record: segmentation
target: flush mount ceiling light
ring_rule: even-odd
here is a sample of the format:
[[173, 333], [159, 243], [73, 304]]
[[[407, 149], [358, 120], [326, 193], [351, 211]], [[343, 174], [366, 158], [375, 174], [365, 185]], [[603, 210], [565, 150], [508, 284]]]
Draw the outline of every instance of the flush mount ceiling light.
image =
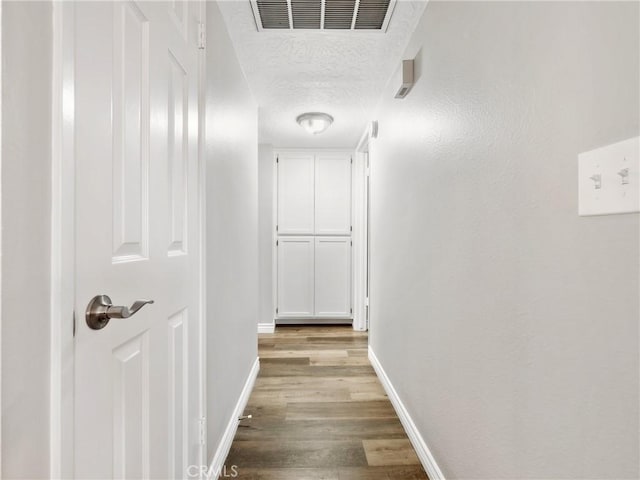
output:
[[296, 119], [297, 123], [304, 128], [311, 134], [319, 134], [325, 131], [333, 122], [333, 117], [325, 113], [315, 112], [309, 112], [299, 115]]

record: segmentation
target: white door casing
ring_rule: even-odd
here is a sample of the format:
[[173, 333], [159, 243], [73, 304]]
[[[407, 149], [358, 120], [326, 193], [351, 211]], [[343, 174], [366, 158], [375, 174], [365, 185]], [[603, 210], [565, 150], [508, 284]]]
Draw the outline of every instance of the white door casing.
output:
[[368, 211], [369, 197], [370, 157], [375, 141], [371, 124], [364, 133], [356, 148], [353, 167], [353, 247], [352, 251], [353, 259], [353, 307], [354, 329], [364, 331], [369, 329], [369, 319], [370, 315], [369, 302], [369, 285], [370, 281], [369, 268], [369, 218]]
[[[75, 6], [75, 53], [74, 57], [76, 190], [76, 255], [75, 308], [76, 312], [74, 426], [74, 473], [77, 478], [184, 478], [187, 466], [200, 460], [201, 450], [199, 430], [200, 404], [199, 280], [198, 77], [197, 25], [201, 10], [197, 2], [78, 2]], [[84, 311], [93, 295], [108, 294], [116, 305], [129, 305], [136, 299], [147, 298], [155, 300], [129, 319], [113, 319], [103, 330], [91, 330], [84, 320]]]
[[365, 262], [363, 263], [365, 272], [364, 275], [366, 280], [364, 292], [365, 315], [364, 320], [364, 329], [369, 330], [370, 313], [371, 271], [371, 261], [370, 246], [371, 242], [370, 231], [370, 200], [371, 196], [370, 167], [370, 153], [366, 152], [363, 157], [365, 165], [365, 179], [364, 186], [365, 190], [364, 201], [363, 244]]

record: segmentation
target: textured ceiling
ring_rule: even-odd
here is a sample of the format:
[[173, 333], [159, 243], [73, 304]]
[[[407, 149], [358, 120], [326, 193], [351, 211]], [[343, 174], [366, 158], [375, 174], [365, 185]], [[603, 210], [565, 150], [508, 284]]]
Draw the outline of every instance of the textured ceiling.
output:
[[[232, 0], [219, 3], [225, 21], [250, 87], [259, 105], [259, 141], [281, 147], [354, 147], [363, 133], [388, 79], [400, 65], [402, 53], [424, 10], [427, 1], [397, 1], [387, 33], [373, 32], [264, 31], [257, 31], [249, 0]], [[334, 117], [334, 124], [323, 134], [312, 136], [296, 124], [295, 119], [299, 114], [311, 111], [327, 112]]]

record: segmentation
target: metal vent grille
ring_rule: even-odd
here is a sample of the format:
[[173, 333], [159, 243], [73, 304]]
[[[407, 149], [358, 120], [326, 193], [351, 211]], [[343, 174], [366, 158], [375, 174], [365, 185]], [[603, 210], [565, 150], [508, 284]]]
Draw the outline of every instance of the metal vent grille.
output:
[[356, 13], [355, 29], [381, 29], [389, 6], [390, 0], [360, 0], [357, 15]]
[[321, 0], [291, 0], [291, 9], [294, 29], [321, 29]]
[[395, 4], [397, 0], [250, 0], [255, 18], [258, 30], [283, 29], [334, 30], [357, 30], [386, 32]]
[[263, 28], [276, 29], [289, 29], [289, 8], [286, 0], [262, 0], [257, 3], [257, 7]]
[[356, 5], [356, 0], [326, 0], [325, 6], [324, 29], [351, 29], [353, 19], [353, 15]]

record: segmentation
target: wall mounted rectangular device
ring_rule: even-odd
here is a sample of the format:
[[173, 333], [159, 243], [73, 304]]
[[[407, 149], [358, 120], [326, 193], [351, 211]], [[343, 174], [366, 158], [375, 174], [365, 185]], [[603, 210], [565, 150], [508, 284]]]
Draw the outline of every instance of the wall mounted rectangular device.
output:
[[405, 97], [410, 91], [414, 84], [414, 60], [403, 60], [402, 65], [402, 84], [394, 97], [401, 99]]

